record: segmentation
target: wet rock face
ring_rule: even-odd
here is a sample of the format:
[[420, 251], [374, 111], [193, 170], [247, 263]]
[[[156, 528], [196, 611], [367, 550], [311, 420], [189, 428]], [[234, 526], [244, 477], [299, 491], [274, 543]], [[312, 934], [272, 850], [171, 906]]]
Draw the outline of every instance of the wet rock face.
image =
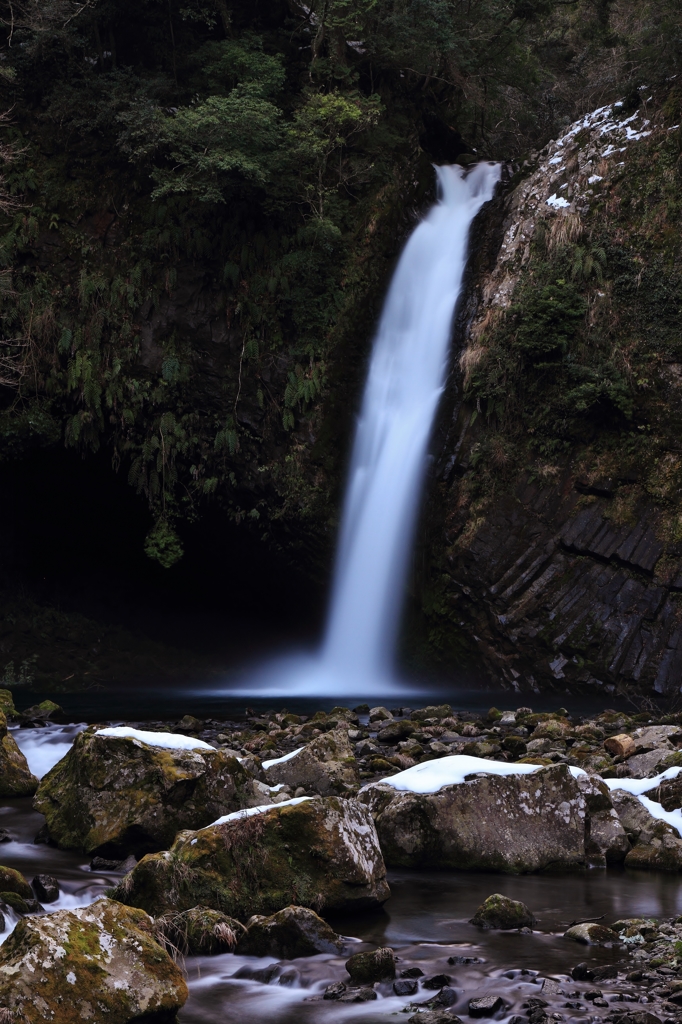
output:
[[269, 917], [256, 920], [240, 938], [236, 952], [241, 955], [270, 956], [289, 960], [299, 957], [312, 956], [321, 953], [339, 953], [342, 947], [341, 937], [323, 920], [313, 911], [308, 908], [297, 906], [290, 906]]
[[347, 730], [336, 729], [317, 737], [292, 758], [270, 767], [265, 771], [269, 785], [285, 784], [294, 790], [300, 786], [308, 792], [316, 792], [323, 796], [335, 795], [349, 795], [357, 792], [359, 779], [353, 750], [348, 739]]
[[294, 903], [312, 908], [317, 912], [372, 907], [385, 901], [390, 893], [385, 877], [386, 871], [375, 828], [368, 809], [353, 799], [316, 798], [294, 805], [277, 805], [254, 816], [238, 818], [197, 832], [182, 831], [169, 851], [146, 856], [115, 890], [115, 898], [130, 905], [141, 907], [155, 915], [170, 911], [181, 911], [200, 904], [246, 921], [255, 913], [272, 914]]
[[513, 900], [500, 894], [493, 894], [479, 907], [472, 918], [471, 923], [484, 929], [510, 929], [526, 927], [532, 927], [534, 923], [534, 917], [529, 908], [522, 902]]
[[[438, 489], [433, 501], [432, 565], [425, 584], [436, 592], [425, 612], [427, 623], [445, 637], [443, 649], [482, 660], [492, 677], [524, 690], [545, 686], [622, 687], [636, 691], [677, 692], [682, 676], [682, 633], [677, 610], [682, 584], [682, 548], [666, 527], [679, 512], [679, 491], [668, 481], [681, 465], [675, 452], [681, 364], [672, 361], [673, 331], [640, 345], [634, 338], [645, 338], [665, 314], [654, 297], [635, 327], [629, 278], [607, 258], [604, 277], [575, 284], [576, 293], [624, 325], [620, 336], [634, 339], [627, 356], [639, 364], [655, 359], [658, 370], [647, 375], [647, 396], [630, 388], [630, 399], [642, 428], [660, 435], [660, 444], [632, 455], [620, 441], [624, 426], [590, 411], [573, 429], [567, 426], [572, 409], [546, 426], [547, 448], [538, 442], [542, 427], [518, 422], [517, 409], [536, 410], [533, 368], [526, 366], [513, 383], [485, 357], [527, 314], [547, 283], [570, 277], [567, 259], [584, 254], [597, 237], [605, 248], [631, 246], [632, 258], [645, 264], [649, 235], [643, 228], [644, 207], [632, 202], [628, 190], [655, 193], [665, 173], [657, 155], [673, 130], [661, 105], [627, 114], [620, 104], [587, 115], [525, 165], [517, 185], [483, 212], [484, 235], [501, 237], [499, 250], [488, 266], [478, 266], [459, 321], [461, 366], [452, 373], [437, 465]], [[576, 346], [563, 354], [581, 364], [579, 351], [596, 343], [603, 321], [595, 310], [578, 332]], [[677, 244], [660, 279], [660, 295], [668, 294], [679, 271]], [[499, 405], [491, 381], [499, 380]], [[580, 372], [598, 372], [583, 362]], [[560, 339], [552, 326], [547, 337]]]
[[42, 779], [34, 801], [35, 808], [44, 814], [51, 838], [63, 849], [76, 849], [120, 859], [132, 853], [138, 856], [170, 846], [180, 829], [199, 828], [245, 805], [249, 778], [237, 760], [221, 751], [169, 749], [149, 746], [136, 739], [96, 735], [89, 729], [77, 737], [70, 752]]
[[[0, 797], [20, 797], [33, 795], [36, 791], [39, 781], [30, 771], [25, 757], [18, 747], [13, 737], [8, 733], [6, 712], [0, 709]], [[8, 705], [4, 704], [5, 708], [9, 709]]]
[[397, 791], [385, 782], [364, 787], [359, 796], [372, 810], [386, 863], [390, 866], [430, 867], [502, 871], [506, 873], [522, 873], [557, 868], [572, 868], [585, 863], [585, 800], [578, 785], [564, 765], [556, 765], [530, 775], [488, 776], [474, 778], [461, 784], [444, 787], [436, 793], [424, 795]]
[[58, 1024], [73, 1024], [74, 1018], [93, 1021], [106, 1019], [111, 1024], [125, 1024], [144, 1015], [157, 1022], [172, 1021], [187, 999], [188, 991], [181, 971], [153, 937], [151, 920], [144, 912], [126, 907], [107, 899], [100, 899], [88, 908], [72, 911], [59, 911], [49, 915], [22, 919], [0, 950], [0, 1005], [14, 1012], [14, 1017], [30, 1024], [42, 1024], [46, 1019]]

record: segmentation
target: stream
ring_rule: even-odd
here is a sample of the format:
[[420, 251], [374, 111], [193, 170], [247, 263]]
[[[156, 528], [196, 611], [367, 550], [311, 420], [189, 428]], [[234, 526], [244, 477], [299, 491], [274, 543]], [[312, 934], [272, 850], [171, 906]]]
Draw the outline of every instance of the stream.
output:
[[[469, 999], [490, 993], [501, 996], [506, 1003], [495, 1019], [509, 1021], [529, 998], [541, 996], [568, 1024], [600, 1020], [582, 994], [595, 986], [570, 980], [570, 972], [579, 961], [594, 965], [624, 962], [622, 950], [581, 946], [563, 937], [564, 930], [577, 920], [601, 918], [608, 924], [621, 917], [670, 917], [682, 914], [682, 885], [678, 876], [616, 869], [594, 869], [574, 874], [516, 876], [454, 872], [395, 870], [388, 875], [392, 896], [380, 911], [330, 920], [334, 928], [348, 939], [342, 956], [321, 955], [289, 962], [228, 954], [184, 959], [191, 995], [179, 1018], [182, 1024], [257, 1024], [297, 1024], [345, 1021], [378, 1022], [438, 993], [423, 986], [434, 976], [446, 975], [456, 998], [449, 1009], [466, 1017]], [[58, 902], [46, 908], [51, 911], [86, 906], [119, 880], [120, 871], [93, 872], [86, 856], [33, 842], [44, 820], [29, 798], [6, 800], [0, 811], [0, 825], [12, 838], [2, 844], [0, 861], [23, 872], [30, 879], [40, 872], [57, 876], [62, 890]], [[379, 984], [375, 1002], [349, 1005], [322, 999], [327, 985], [347, 978], [344, 965], [349, 954], [378, 945], [391, 945], [399, 959], [399, 973], [417, 967], [424, 973], [414, 994], [395, 996], [390, 982]], [[494, 891], [527, 903], [538, 921], [533, 933], [482, 931], [468, 923], [476, 908]], [[32, 729], [12, 729], [34, 772], [43, 775], [67, 750], [85, 723]], [[600, 983], [605, 999], [647, 1001], [638, 990], [624, 997], [622, 983], [609, 994], [609, 982]], [[9, 913], [0, 940], [7, 938], [18, 918]]]

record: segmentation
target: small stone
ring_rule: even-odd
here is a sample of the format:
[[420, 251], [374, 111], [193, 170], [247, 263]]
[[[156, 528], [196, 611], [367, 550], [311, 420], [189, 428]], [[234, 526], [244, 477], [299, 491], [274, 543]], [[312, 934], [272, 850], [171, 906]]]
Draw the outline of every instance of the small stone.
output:
[[32, 883], [33, 889], [38, 899], [44, 903], [53, 903], [58, 899], [60, 890], [58, 880], [53, 876], [45, 874], [40, 874], [35, 876]]
[[358, 988], [350, 988], [340, 997], [339, 1001], [345, 1003], [358, 1003], [376, 1000], [378, 997], [373, 988], [364, 987]]
[[569, 928], [564, 934], [565, 937], [584, 944], [601, 944], [618, 941], [618, 936], [613, 930], [597, 923], [582, 923]]
[[345, 965], [353, 983], [361, 985], [374, 983], [385, 980], [392, 980], [395, 976], [395, 957], [391, 948], [380, 948], [374, 951], [355, 954], [347, 961]]
[[428, 979], [423, 982], [423, 987], [426, 989], [433, 990], [440, 989], [449, 984], [451, 980], [450, 976], [443, 974], [439, 974]]
[[604, 742], [604, 748], [612, 755], [618, 757], [626, 758], [632, 755], [636, 752], [636, 745], [632, 737], [627, 734], [619, 734], [608, 738]]
[[393, 982], [393, 990], [395, 995], [400, 996], [411, 996], [417, 992], [418, 984], [416, 980], [410, 979], [402, 979]]
[[0, 828], [0, 843], [4, 843], [13, 841], [14, 837], [12, 833], [8, 830], [4, 828]]
[[457, 994], [455, 990], [447, 986], [442, 988], [436, 997], [430, 1001], [430, 1006], [434, 1008], [447, 1007], [453, 1006], [457, 1000]]
[[524, 903], [513, 900], [501, 894], [497, 893], [490, 896], [479, 906], [470, 922], [475, 925], [484, 929], [494, 929], [505, 930], [524, 927], [532, 927], [534, 920], [532, 913]]
[[424, 976], [424, 972], [418, 967], [413, 967], [401, 971], [400, 976], [402, 978], [415, 979]]
[[347, 987], [344, 982], [331, 983], [326, 988], [323, 997], [326, 1000], [338, 1000], [346, 991]]
[[493, 1016], [504, 1005], [501, 997], [493, 995], [470, 999], [468, 1004], [469, 1016], [477, 1018]]
[[460, 1018], [447, 1012], [439, 1010], [430, 1011], [420, 1012], [408, 1018], [407, 1024], [463, 1024]]
[[187, 732], [198, 732], [202, 731], [204, 727], [204, 723], [192, 715], [186, 714], [178, 723], [178, 729]]

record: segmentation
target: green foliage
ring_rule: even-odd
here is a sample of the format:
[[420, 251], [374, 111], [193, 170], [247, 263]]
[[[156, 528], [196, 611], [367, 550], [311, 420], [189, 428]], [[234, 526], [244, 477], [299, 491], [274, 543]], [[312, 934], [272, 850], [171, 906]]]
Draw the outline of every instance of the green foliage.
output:
[[35, 677], [35, 670], [37, 659], [37, 655], [32, 655], [21, 662], [18, 673], [15, 671], [15, 662], [10, 662], [5, 666], [3, 674], [0, 678], [0, 682], [5, 687], [28, 686], [33, 684]]
[[160, 518], [147, 535], [144, 544], [144, 550], [146, 555], [153, 560], [157, 561], [163, 568], [169, 568], [178, 562], [183, 557], [183, 550], [181, 542], [176, 532], [164, 518]]
[[515, 306], [511, 311], [517, 325], [513, 345], [529, 362], [538, 367], [543, 365], [541, 358], [566, 353], [570, 342], [575, 336], [580, 323], [584, 318], [587, 307], [585, 300], [574, 287], [562, 279], [557, 279], [555, 283], [546, 285], [542, 288], [530, 290], [523, 305]]

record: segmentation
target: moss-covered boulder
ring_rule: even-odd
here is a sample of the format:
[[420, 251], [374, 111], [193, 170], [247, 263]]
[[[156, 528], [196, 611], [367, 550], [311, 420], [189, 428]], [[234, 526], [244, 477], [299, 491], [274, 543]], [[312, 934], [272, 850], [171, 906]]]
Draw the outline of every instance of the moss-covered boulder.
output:
[[69, 753], [41, 780], [34, 802], [35, 808], [45, 815], [50, 836], [62, 849], [77, 849], [121, 860], [131, 853], [137, 856], [169, 847], [179, 830], [203, 827], [220, 817], [244, 806], [249, 776], [236, 758], [204, 745], [192, 750], [151, 745], [133, 736], [101, 735], [94, 727], [78, 735]]
[[200, 904], [245, 921], [255, 913], [269, 915], [293, 904], [311, 907], [319, 912], [376, 906], [386, 900], [390, 893], [385, 876], [385, 867], [373, 821], [367, 808], [352, 799], [318, 797], [276, 804], [257, 813], [230, 815], [228, 820], [196, 832], [181, 832], [169, 851], [145, 856], [114, 890], [115, 898], [154, 914], [186, 910]]
[[0, 709], [0, 797], [17, 797], [34, 795], [40, 782], [30, 771], [26, 759], [7, 729], [7, 718], [5, 712]]
[[345, 965], [353, 985], [372, 985], [377, 982], [394, 979], [396, 973], [395, 962], [395, 957], [392, 949], [386, 947], [358, 953], [350, 957]]
[[347, 729], [335, 729], [317, 737], [294, 754], [263, 763], [269, 785], [285, 784], [293, 790], [302, 786], [306, 791], [318, 793], [323, 796], [356, 794], [360, 782], [353, 750], [348, 739]]
[[273, 956], [279, 959], [291, 959], [316, 955], [320, 953], [337, 954], [342, 950], [343, 940], [319, 915], [309, 908], [298, 906], [289, 906], [268, 917], [256, 918], [239, 940], [236, 952], [241, 955]]
[[12, 868], [4, 866], [0, 866], [0, 892], [5, 893], [15, 893], [25, 899], [33, 899], [33, 892], [30, 885], [24, 876], [18, 871]]
[[13, 695], [11, 691], [7, 689], [0, 689], [0, 709], [5, 715], [8, 720], [14, 718], [17, 714], [17, 712], [14, 704]]
[[159, 942], [172, 953], [178, 952], [183, 955], [212, 955], [234, 951], [240, 935], [245, 929], [238, 921], [219, 912], [203, 906], [197, 906], [187, 911], [163, 916], [155, 919], [155, 933]]
[[476, 775], [459, 784], [447, 785], [432, 793], [417, 793], [396, 790], [389, 782], [370, 784], [361, 790], [358, 797], [372, 809], [384, 857], [389, 866], [448, 868], [523, 873], [552, 869], [571, 869], [585, 864], [585, 798], [566, 765], [553, 765], [529, 775]]
[[490, 896], [479, 906], [471, 920], [471, 923], [486, 930], [491, 929], [505, 930], [524, 927], [532, 927], [534, 923], [533, 914], [523, 902], [513, 900], [501, 894], [497, 893]]
[[22, 920], [0, 949], [0, 1004], [25, 1024], [72, 1024], [75, 1019], [94, 1022], [106, 1020], [108, 1024], [124, 1024], [144, 1016], [158, 1023], [173, 1020], [188, 997], [187, 987], [179, 968], [154, 938], [152, 921], [145, 913], [103, 898], [86, 908], [73, 911], [66, 910]]

